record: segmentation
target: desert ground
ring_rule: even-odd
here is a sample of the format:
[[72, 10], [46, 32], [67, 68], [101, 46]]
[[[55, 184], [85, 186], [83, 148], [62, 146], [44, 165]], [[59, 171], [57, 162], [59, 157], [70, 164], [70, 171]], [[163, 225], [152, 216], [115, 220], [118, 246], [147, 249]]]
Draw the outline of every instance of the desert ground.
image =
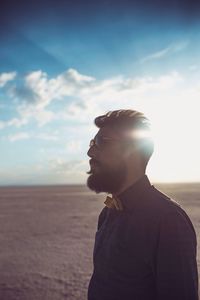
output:
[[[91, 276], [93, 267], [92, 262], [92, 254], [97, 223], [98, 216], [101, 210], [104, 206], [105, 194], [96, 194], [92, 192], [85, 186], [77, 186], [50, 186], [18, 187], [0, 187], [0, 300], [7, 300], [86, 300], [88, 283]], [[198, 242], [198, 268], [200, 268], [199, 246], [200, 240], [200, 183], [174, 184], [152, 184], [181, 204], [190, 217], [196, 230]]]

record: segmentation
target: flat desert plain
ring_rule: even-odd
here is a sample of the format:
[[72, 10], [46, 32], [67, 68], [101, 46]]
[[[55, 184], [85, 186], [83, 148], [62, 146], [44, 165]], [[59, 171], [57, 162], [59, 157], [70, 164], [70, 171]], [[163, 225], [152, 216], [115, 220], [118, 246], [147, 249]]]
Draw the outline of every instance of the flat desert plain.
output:
[[[72, 300], [87, 300], [87, 289], [93, 266], [92, 263], [92, 254], [97, 223], [98, 216], [101, 210], [104, 206], [105, 194], [96, 194], [92, 192], [85, 186], [75, 186], [60, 186], [4, 187], [0, 187], [0, 300], [61, 300], [65, 299]], [[200, 241], [200, 183], [174, 184], [152, 184], [181, 204], [190, 217], [196, 230], [198, 241], [198, 248]], [[198, 268], [200, 263], [198, 250]]]

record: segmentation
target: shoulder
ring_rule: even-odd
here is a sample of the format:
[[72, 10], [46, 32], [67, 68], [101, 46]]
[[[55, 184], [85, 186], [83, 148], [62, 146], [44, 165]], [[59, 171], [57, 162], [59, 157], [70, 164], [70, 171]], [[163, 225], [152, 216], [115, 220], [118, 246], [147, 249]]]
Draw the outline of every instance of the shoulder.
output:
[[157, 199], [162, 199], [163, 206], [164, 205], [168, 205], [174, 207], [181, 207], [180, 203], [179, 203], [173, 199], [171, 198], [170, 197], [159, 190], [153, 185], [151, 187], [152, 189], [151, 190], [152, 196], [156, 198]]
[[164, 214], [179, 210], [180, 211], [184, 211], [184, 210], [180, 204], [181, 203], [179, 203], [162, 192], [152, 185], [151, 188], [151, 189], [146, 197], [147, 197], [146, 201], [155, 213]]
[[161, 221], [162, 223], [168, 220], [172, 224], [174, 223], [179, 224], [180, 227], [184, 228], [189, 228], [195, 235], [195, 230], [192, 222], [189, 216], [182, 206], [176, 201], [160, 191], [156, 188], [153, 185], [152, 187], [150, 199], [151, 209], [151, 213]]

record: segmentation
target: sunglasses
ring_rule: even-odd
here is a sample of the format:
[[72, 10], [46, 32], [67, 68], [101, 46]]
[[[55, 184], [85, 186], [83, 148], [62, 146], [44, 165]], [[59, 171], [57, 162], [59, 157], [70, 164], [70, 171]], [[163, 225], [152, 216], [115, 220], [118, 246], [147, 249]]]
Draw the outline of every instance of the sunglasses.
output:
[[99, 135], [98, 137], [98, 134], [95, 138], [90, 141], [89, 146], [89, 147], [96, 146], [98, 148], [100, 148], [107, 144], [107, 142], [114, 141], [118, 141], [122, 139], [118, 138], [113, 138]]

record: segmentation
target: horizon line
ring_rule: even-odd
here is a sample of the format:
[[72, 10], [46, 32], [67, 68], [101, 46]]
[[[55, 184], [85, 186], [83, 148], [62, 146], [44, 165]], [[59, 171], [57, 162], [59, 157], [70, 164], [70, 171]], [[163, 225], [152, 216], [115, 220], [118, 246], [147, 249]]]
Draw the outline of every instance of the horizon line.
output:
[[[59, 184], [60, 183], [56, 184], [56, 183], [54, 184], [5, 184], [1, 185], [0, 183], [0, 188], [4, 188], [23, 187], [57, 187], [78, 186], [83, 186], [87, 187], [87, 184], [85, 183], [69, 183], [63, 184], [65, 183]], [[200, 181], [175, 181], [171, 182], [167, 181], [152, 181], [152, 184], [164, 184], [168, 185], [177, 184], [200, 184]]]

